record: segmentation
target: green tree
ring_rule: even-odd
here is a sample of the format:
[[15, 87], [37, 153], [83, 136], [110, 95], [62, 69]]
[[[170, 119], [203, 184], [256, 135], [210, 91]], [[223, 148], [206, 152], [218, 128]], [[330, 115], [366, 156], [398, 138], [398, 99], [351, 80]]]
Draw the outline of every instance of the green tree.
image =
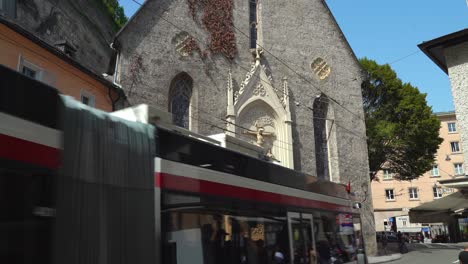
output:
[[438, 147], [442, 140], [439, 136], [440, 121], [433, 113], [426, 101], [426, 95], [419, 92], [418, 88], [413, 86], [409, 83], [403, 83], [388, 64], [380, 65], [374, 61], [364, 58], [359, 60], [367, 75], [366, 79], [362, 84], [362, 91], [365, 116], [371, 180], [376, 178], [376, 173], [384, 168], [389, 169], [398, 180], [411, 180], [417, 178], [432, 168]]
[[102, 0], [103, 4], [105, 5], [108, 12], [110, 14], [116, 25], [119, 29], [121, 27], [127, 22], [128, 18], [125, 16], [123, 7], [119, 5], [119, 4], [118, 0]]

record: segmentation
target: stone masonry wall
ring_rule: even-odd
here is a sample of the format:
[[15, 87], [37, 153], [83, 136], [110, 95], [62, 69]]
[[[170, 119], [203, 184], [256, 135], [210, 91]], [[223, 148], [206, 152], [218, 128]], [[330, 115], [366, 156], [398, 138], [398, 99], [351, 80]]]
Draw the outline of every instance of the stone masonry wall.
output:
[[[464, 155], [464, 160], [468, 162], [468, 84], [468, 43], [462, 43], [445, 49], [445, 53], [451, 86], [456, 115], [457, 117], [457, 128], [459, 131], [461, 138], [462, 151]], [[468, 171], [467, 162], [465, 162], [464, 167], [465, 175]]]
[[18, 0], [16, 16], [13, 20], [20, 25], [38, 37], [53, 45], [58, 41], [65, 40], [69, 42], [77, 48], [74, 58], [83, 65], [99, 74], [107, 72], [112, 52], [109, 46], [116, 31], [114, 23], [108, 14], [100, 0]]

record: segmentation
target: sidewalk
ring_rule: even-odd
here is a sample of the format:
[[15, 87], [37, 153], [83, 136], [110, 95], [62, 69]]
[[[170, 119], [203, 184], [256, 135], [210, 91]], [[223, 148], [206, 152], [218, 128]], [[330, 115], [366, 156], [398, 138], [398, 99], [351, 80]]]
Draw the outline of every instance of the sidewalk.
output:
[[386, 250], [383, 249], [380, 243], [378, 243], [378, 252], [377, 256], [368, 256], [368, 263], [382, 263], [397, 260], [402, 258], [402, 254], [400, 253], [399, 252], [398, 243], [388, 243]]
[[402, 258], [402, 254], [398, 253], [393, 253], [395, 254], [380, 256], [369, 256], [368, 259], [368, 263], [372, 264], [375, 263], [382, 263], [397, 260]]

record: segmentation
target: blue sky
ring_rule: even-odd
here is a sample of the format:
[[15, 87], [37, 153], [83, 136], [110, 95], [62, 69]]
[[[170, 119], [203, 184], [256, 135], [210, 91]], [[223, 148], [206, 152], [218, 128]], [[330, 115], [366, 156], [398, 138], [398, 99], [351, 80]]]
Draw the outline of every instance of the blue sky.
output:
[[[375, 60], [379, 63], [389, 63], [403, 81], [409, 82], [420, 89], [423, 93], [427, 93], [428, 102], [436, 112], [453, 110], [453, 105], [448, 76], [418, 49], [417, 44], [468, 27], [468, 8], [466, 0], [326, 0], [335, 17], [354, 51], [358, 57], [367, 57]], [[130, 17], [139, 7], [133, 0], [119, 0], [125, 11], [126, 15]]]

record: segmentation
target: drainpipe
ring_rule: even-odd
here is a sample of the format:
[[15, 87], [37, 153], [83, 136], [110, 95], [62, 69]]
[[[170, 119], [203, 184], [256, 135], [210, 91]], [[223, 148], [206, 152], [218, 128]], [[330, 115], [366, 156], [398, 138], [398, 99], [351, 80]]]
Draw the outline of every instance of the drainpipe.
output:
[[[116, 53], [116, 56], [114, 68], [113, 81], [114, 86], [116, 86], [120, 87], [120, 86], [117, 82], [117, 78], [118, 74], [119, 66], [120, 53], [116, 46], [115, 41], [110, 44], [111, 49]], [[109, 87], [108, 91], [108, 95], [112, 103], [112, 111], [115, 111], [116, 109], [116, 104], [121, 98], [123, 94], [123, 92], [122, 90], [118, 90], [117, 95], [118, 93], [118, 97], [114, 100], [112, 97], [111, 88]]]

